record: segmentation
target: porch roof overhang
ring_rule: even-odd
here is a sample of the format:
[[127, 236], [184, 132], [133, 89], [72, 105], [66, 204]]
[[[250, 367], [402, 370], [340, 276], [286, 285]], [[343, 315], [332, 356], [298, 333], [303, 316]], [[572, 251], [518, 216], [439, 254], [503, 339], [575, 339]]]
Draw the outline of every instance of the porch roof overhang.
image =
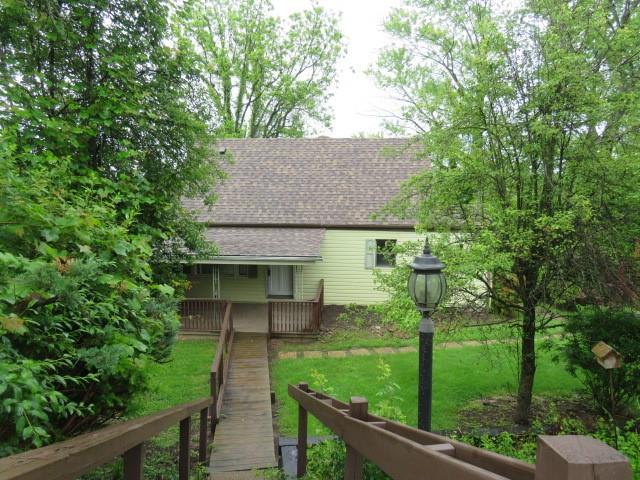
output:
[[279, 264], [288, 265], [302, 264], [321, 261], [320, 247], [326, 231], [322, 228], [296, 228], [255, 227], [209, 227], [205, 232], [205, 238], [216, 245], [219, 252], [217, 256], [206, 259], [199, 260], [199, 263], [228, 264]]

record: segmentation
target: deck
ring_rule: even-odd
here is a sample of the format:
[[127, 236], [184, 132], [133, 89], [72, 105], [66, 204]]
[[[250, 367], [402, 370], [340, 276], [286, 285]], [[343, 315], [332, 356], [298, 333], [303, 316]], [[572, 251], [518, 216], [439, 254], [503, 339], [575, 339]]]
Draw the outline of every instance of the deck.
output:
[[221, 419], [216, 427], [215, 438], [210, 460], [210, 475], [214, 480], [230, 477], [222, 472], [234, 472], [278, 466], [275, 455], [271, 405], [267, 343], [266, 335], [236, 332], [233, 345], [226, 387], [224, 393]]

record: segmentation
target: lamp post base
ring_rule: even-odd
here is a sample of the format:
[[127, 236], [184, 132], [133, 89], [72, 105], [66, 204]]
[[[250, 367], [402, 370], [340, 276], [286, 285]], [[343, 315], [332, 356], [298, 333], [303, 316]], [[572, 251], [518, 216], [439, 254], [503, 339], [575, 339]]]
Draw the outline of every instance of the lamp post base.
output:
[[420, 323], [419, 332], [419, 381], [418, 404], [418, 429], [425, 431], [431, 431], [432, 392], [433, 349], [433, 342], [435, 326], [433, 320], [425, 313]]

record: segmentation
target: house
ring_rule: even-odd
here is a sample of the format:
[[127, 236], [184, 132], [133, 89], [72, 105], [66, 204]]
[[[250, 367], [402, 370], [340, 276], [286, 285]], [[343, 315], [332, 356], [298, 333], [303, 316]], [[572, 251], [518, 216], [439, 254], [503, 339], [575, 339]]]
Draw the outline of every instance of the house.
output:
[[233, 301], [235, 328], [276, 333], [301, 333], [317, 331], [323, 306], [354, 304], [369, 304], [384, 301], [385, 295], [374, 287], [374, 268], [390, 268], [395, 260], [384, 252], [398, 242], [419, 240], [411, 220], [371, 217], [399, 192], [400, 184], [425, 166], [424, 161], [416, 160], [416, 150], [407, 139], [336, 139], [323, 137], [311, 139], [236, 139], [219, 141], [217, 154], [230, 158], [231, 162], [225, 167], [228, 177], [216, 190], [217, 201], [209, 207], [200, 199], [185, 200], [184, 204], [206, 227], [206, 238], [216, 244], [219, 251], [216, 257], [200, 259], [188, 272], [191, 288], [182, 309], [184, 328], [209, 329], [204, 317], [219, 326], [218, 302]]

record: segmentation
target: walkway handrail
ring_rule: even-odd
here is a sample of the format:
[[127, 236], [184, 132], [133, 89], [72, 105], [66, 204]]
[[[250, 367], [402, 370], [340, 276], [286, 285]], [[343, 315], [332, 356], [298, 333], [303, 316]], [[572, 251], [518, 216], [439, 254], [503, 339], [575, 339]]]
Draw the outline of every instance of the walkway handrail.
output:
[[179, 479], [185, 480], [189, 479], [189, 452], [191, 417], [194, 413], [200, 412], [199, 449], [199, 462], [205, 462], [207, 451], [207, 411], [214, 400], [210, 397], [206, 397], [146, 416], [108, 426], [99, 430], [81, 435], [68, 440], [0, 459], [0, 477], [4, 480], [60, 480], [73, 479], [111, 461], [116, 457], [122, 455], [124, 460], [124, 480], [143, 480], [144, 443], [173, 425], [179, 422], [180, 426], [179, 459]]
[[213, 402], [211, 406], [210, 419], [210, 423], [211, 432], [215, 434], [215, 427], [221, 414], [224, 392], [235, 330], [233, 326], [232, 307], [232, 302], [226, 302], [225, 308], [224, 319], [221, 327], [217, 350], [211, 367], [210, 378], [210, 389]]
[[574, 478], [589, 480], [599, 478], [605, 472], [609, 480], [631, 480], [631, 467], [626, 457], [607, 445], [589, 437], [575, 436], [541, 436], [538, 440], [538, 452], [535, 466], [524, 462], [465, 444], [446, 437], [423, 431], [368, 413], [367, 399], [353, 396], [349, 404], [308, 388], [307, 383], [301, 383], [297, 386], [288, 385], [288, 394], [299, 403], [298, 428], [298, 456], [297, 473], [299, 478], [306, 472], [307, 454], [307, 411], [344, 440], [347, 447], [344, 479], [362, 479], [362, 466], [365, 458], [377, 465], [395, 480], [427, 478], [434, 480], [456, 479], [461, 480], [567, 480]]

